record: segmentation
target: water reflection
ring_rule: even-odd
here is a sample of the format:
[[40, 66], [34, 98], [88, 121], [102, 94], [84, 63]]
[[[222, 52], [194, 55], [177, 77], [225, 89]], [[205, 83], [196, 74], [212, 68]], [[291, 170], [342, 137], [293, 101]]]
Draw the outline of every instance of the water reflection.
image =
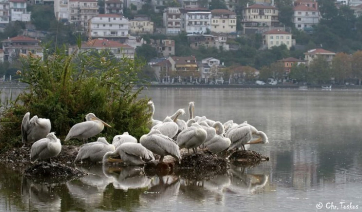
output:
[[43, 183], [36, 183], [30, 179], [23, 176], [22, 180], [21, 193], [21, 197], [22, 201], [29, 211], [33, 211], [35, 209], [41, 211], [60, 211], [61, 207], [61, 198], [55, 193], [53, 188], [52, 185]]
[[239, 194], [247, 193], [248, 194], [252, 194], [258, 192], [262, 192], [264, 187], [266, 186], [269, 181], [269, 179], [268, 175], [260, 173], [261, 174], [248, 174], [245, 167], [232, 166], [230, 170], [231, 178], [231, 184], [228, 188], [229, 191]]

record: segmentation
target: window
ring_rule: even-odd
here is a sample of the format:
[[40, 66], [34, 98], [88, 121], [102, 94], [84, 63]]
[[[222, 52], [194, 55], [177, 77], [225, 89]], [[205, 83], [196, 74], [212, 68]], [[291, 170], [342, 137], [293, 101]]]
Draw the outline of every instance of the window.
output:
[[301, 28], [301, 26], [302, 25], [298, 24], [298, 28]]
[[283, 36], [280, 36], [280, 39], [283, 39]]
[[270, 41], [270, 44], [273, 45], [273, 41]]
[[276, 39], [279, 39], [279, 36], [276, 36]]
[[112, 24], [109, 24], [110, 27], [112, 27]]
[[301, 21], [301, 18], [296, 19], [299, 21]]
[[286, 36], [286, 39], [289, 39], [289, 36]]
[[271, 34], [270, 39], [273, 39], [273, 36]]

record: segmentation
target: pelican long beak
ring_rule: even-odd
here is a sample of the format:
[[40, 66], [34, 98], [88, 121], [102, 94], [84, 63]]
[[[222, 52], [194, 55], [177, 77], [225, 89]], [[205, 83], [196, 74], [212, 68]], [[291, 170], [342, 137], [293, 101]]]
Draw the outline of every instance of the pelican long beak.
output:
[[119, 163], [124, 162], [120, 159], [113, 158], [109, 158], [108, 157], [107, 162], [109, 162], [113, 163], [114, 162]]
[[262, 143], [263, 140], [260, 136], [258, 139], [250, 141], [251, 142], [245, 143], [248, 144], [257, 144]]
[[102, 120], [97, 117], [93, 118], [100, 121], [106, 126], [112, 128], [111, 126]]

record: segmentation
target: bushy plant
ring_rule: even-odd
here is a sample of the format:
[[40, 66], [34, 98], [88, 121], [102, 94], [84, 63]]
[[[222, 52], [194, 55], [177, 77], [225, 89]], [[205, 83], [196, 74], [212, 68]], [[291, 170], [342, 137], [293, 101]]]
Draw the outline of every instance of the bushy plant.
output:
[[[110, 51], [94, 52], [80, 52], [76, 51], [68, 56], [64, 48], [44, 59], [38, 57], [32, 54], [22, 56], [23, 69], [17, 73], [21, 75], [21, 81], [28, 84], [28, 88], [21, 93], [16, 101], [2, 113], [0, 135], [0, 148], [6, 143], [21, 143], [20, 130], [21, 122], [25, 113], [29, 111], [31, 116], [36, 115], [41, 118], [49, 118], [52, 124], [52, 129], [61, 140], [65, 137], [71, 127], [75, 124], [83, 121], [86, 114], [91, 112], [112, 126], [112, 128], [105, 128], [100, 136], [106, 136], [109, 142], [116, 135], [127, 131], [135, 137], [139, 137], [148, 131], [147, 125], [150, 115], [147, 104], [149, 99], [137, 97], [144, 87], [136, 87], [140, 81], [137, 75], [143, 65], [142, 62], [127, 58], [117, 59]], [[6, 122], [10, 124], [2, 124]]]

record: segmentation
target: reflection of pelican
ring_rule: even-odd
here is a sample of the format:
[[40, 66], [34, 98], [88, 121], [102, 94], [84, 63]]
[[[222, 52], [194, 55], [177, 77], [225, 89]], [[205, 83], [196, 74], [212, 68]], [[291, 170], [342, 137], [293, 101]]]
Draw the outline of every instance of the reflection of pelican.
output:
[[167, 136], [171, 138], [174, 138], [178, 132], [179, 127], [178, 126], [170, 117], [166, 117], [163, 122], [153, 127], [152, 129], [156, 129], [160, 131], [162, 134]]
[[94, 164], [91, 166], [76, 166], [76, 168], [88, 174], [78, 179], [85, 184], [90, 186], [95, 187], [100, 191], [104, 191], [106, 189], [107, 185], [111, 183], [113, 180], [105, 175], [103, 172], [103, 165], [101, 164]]
[[212, 126], [215, 128], [216, 134], [211, 140], [205, 142], [205, 147], [211, 152], [216, 154], [225, 150], [230, 146], [231, 142], [229, 138], [224, 137], [224, 128], [221, 122], [214, 122], [216, 123]]
[[207, 136], [207, 133], [199, 124], [195, 123], [191, 125], [191, 127], [186, 128], [184, 131], [180, 132], [178, 136], [177, 137], [177, 144], [179, 145], [180, 149], [185, 148], [189, 149], [192, 148], [195, 154], [197, 151], [197, 147], [201, 145], [205, 140]]
[[31, 161], [40, 160], [45, 160], [49, 159], [53, 157], [56, 157], [61, 151], [62, 146], [59, 139], [55, 136], [54, 132], [47, 134], [46, 138], [43, 138], [35, 142], [31, 147], [30, 155]]
[[268, 182], [268, 175], [262, 174], [246, 174], [244, 168], [232, 166], [230, 170], [230, 171], [232, 175], [231, 181], [231, 185], [229, 188], [230, 191], [239, 193], [240, 192], [244, 192], [245, 190], [249, 193], [255, 193], [256, 191], [261, 189], [265, 187]]
[[205, 188], [213, 192], [215, 192], [220, 194], [224, 193], [226, 189], [230, 186], [231, 183], [230, 176], [226, 175], [217, 175], [212, 178], [208, 180], [205, 180], [204, 185]]
[[151, 201], [162, 199], [164, 203], [165, 201], [170, 202], [171, 200], [175, 200], [179, 193], [180, 183], [180, 182], [179, 178], [173, 175], [169, 175], [165, 176], [157, 176], [159, 177], [154, 176], [150, 185], [150, 188], [145, 193], [141, 194], [140, 198], [148, 203]]
[[24, 116], [22, 122], [21, 131], [22, 137], [22, 141], [24, 144], [27, 143], [32, 143], [36, 141], [46, 137], [50, 131], [51, 129], [51, 123], [49, 119], [39, 118], [37, 116], [33, 116], [29, 121], [30, 113], [31, 112], [27, 112]]
[[149, 106], [151, 111], [151, 128], [156, 125], [162, 123], [162, 121], [153, 119], [153, 118], [155, 111], [155, 107], [154, 102], [150, 100], [148, 103]]
[[61, 211], [61, 198], [55, 193], [51, 190], [51, 187], [45, 184], [36, 183], [32, 181], [32, 180], [25, 177], [24, 176], [22, 180], [21, 191], [21, 197], [25, 204], [25, 205], [29, 205], [28, 211], [34, 211], [34, 207], [36, 211]]
[[184, 109], [178, 109], [174, 114], [169, 117], [178, 125], [178, 132], [183, 131], [186, 127], [187, 129], [187, 125], [185, 121], [177, 118], [181, 115], [184, 115], [185, 113]]
[[84, 122], [78, 123], [73, 126], [70, 130], [68, 134], [65, 139], [65, 141], [67, 141], [74, 138], [77, 139], [85, 140], [98, 134], [104, 129], [104, 125], [105, 125], [109, 127], [112, 127], [97, 117], [92, 113], [90, 113], [86, 115], [86, 121]]
[[137, 139], [131, 135], [130, 136], [128, 132], [124, 132], [122, 135], [118, 135], [114, 136], [112, 143], [115, 147], [116, 148], [122, 144], [127, 142], [136, 143], [137, 143]]
[[149, 161], [154, 160], [154, 157], [152, 152], [147, 149], [139, 143], [123, 143], [123, 144], [116, 148], [116, 150], [112, 152], [108, 152], [104, 155], [103, 159], [103, 163], [107, 162], [108, 161], [112, 159], [109, 157], [120, 157], [122, 161], [123, 162], [127, 165], [142, 165]]
[[170, 155], [179, 161], [180, 161], [181, 157], [180, 153], [179, 148], [175, 142], [170, 138], [162, 134], [161, 133], [160, 131], [156, 129], [152, 129], [148, 134], [144, 135], [140, 138], [140, 143], [149, 150], [156, 154], [160, 155], [160, 162], [162, 162], [165, 155]]
[[151, 179], [144, 175], [142, 168], [138, 167], [130, 167], [132, 166], [127, 167], [123, 167], [120, 172], [121, 173], [113, 172], [111, 171], [112, 167], [105, 167], [104, 165], [104, 173], [109, 177], [113, 178], [113, 184], [114, 188], [119, 189], [125, 190], [126, 191], [129, 189], [135, 189], [144, 188], [149, 186], [151, 182]]
[[[240, 125], [232, 128], [226, 133], [226, 137], [227, 137], [231, 140], [231, 144], [229, 148], [230, 149], [238, 148], [243, 147], [241, 148], [245, 149], [244, 145], [248, 144], [269, 143], [268, 139], [265, 133], [261, 131], [257, 131], [256, 128], [250, 125], [246, 124], [242, 124]], [[259, 138], [252, 140], [254, 134], [255, 135]]]
[[88, 160], [92, 162], [97, 162], [102, 161], [103, 157], [107, 152], [116, 150], [115, 149], [115, 147], [111, 144], [108, 143], [104, 137], [99, 137], [97, 141], [89, 143], [82, 145], [80, 149], [74, 162], [86, 160]]

